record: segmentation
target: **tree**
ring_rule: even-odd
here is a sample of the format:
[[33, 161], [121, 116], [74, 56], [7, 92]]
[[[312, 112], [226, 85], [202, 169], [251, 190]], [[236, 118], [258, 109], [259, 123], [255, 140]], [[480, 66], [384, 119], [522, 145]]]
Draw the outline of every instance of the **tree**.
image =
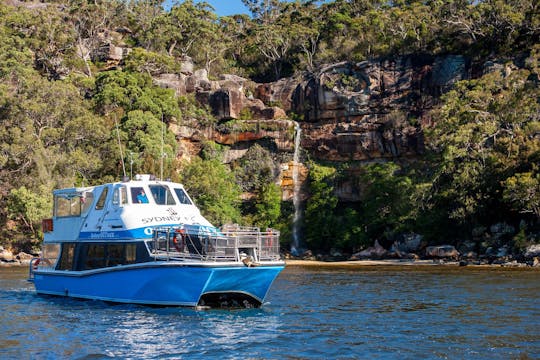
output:
[[277, 175], [276, 170], [276, 166], [273, 161], [270, 152], [266, 149], [256, 143], [255, 145], [250, 148], [242, 158], [238, 160], [238, 164], [233, 168], [236, 176], [237, 182], [243, 191], [250, 192], [255, 192], [257, 191], [267, 184], [274, 181]]
[[256, 212], [254, 215], [254, 221], [257, 226], [261, 228], [275, 227], [277, 226], [281, 211], [281, 188], [273, 182], [262, 185], [257, 192], [255, 203], [255, 208]]
[[389, 162], [381, 164], [371, 164], [364, 167], [360, 176], [359, 181], [362, 185], [360, 221], [368, 238], [373, 240], [374, 239], [393, 241], [394, 235], [409, 230], [410, 215], [412, 210], [411, 195], [413, 192], [413, 186], [412, 181], [408, 176], [398, 174], [401, 169], [396, 163]]
[[211, 10], [210, 4], [203, 2], [194, 3], [193, 0], [187, 0], [177, 4], [173, 5], [169, 12], [157, 18], [151, 30], [160, 48], [164, 47], [170, 56], [183, 56], [190, 55], [195, 44], [204, 44], [216, 39], [213, 37], [217, 31], [216, 16]]
[[[466, 231], [479, 224], [489, 224], [498, 221], [505, 221], [513, 217], [511, 207], [516, 205], [515, 198], [519, 193], [522, 197], [525, 191], [523, 187], [532, 187], [533, 193], [537, 171], [533, 164], [537, 164], [540, 157], [540, 149], [536, 133], [540, 116], [540, 105], [536, 100], [540, 95], [540, 91], [536, 85], [528, 80], [531, 74], [530, 70], [512, 70], [508, 64], [506, 70], [495, 71], [475, 80], [463, 81], [456, 84], [455, 89], [443, 96], [443, 105], [432, 113], [437, 125], [427, 133], [427, 145], [439, 156], [433, 160], [434, 173], [431, 189], [433, 206], [446, 210], [449, 216], [460, 229]], [[529, 197], [530, 205], [534, 203], [534, 197]], [[522, 202], [520, 210], [527, 209]]]
[[195, 158], [194, 160], [183, 165], [179, 173], [180, 180], [185, 186], [189, 193], [200, 208], [204, 216], [215, 225], [220, 225], [232, 222], [238, 222], [240, 218], [239, 202], [240, 196], [240, 190], [230, 170], [217, 159], [204, 160], [200, 158]]
[[504, 200], [514, 205], [520, 213], [531, 213], [536, 216], [537, 220], [540, 220], [540, 174], [536, 168], [536, 174], [532, 172], [522, 173], [518, 173], [506, 179], [503, 184], [504, 186], [504, 190], [503, 194]]
[[172, 174], [174, 169], [177, 145], [175, 137], [173, 133], [164, 128], [167, 126], [160, 120], [155, 117], [151, 112], [139, 110], [134, 110], [129, 112], [121, 124], [122, 137], [126, 146], [126, 155], [135, 167], [138, 172], [156, 174]]
[[305, 206], [304, 223], [307, 225], [303, 228], [305, 241], [308, 247], [315, 250], [322, 250], [327, 251], [334, 246], [335, 241], [336, 217], [335, 213], [338, 202], [338, 198], [334, 193], [334, 182], [337, 171], [333, 168], [311, 163], [309, 174], [309, 196]]
[[14, 244], [15, 246], [20, 247], [29, 252], [34, 252], [32, 245], [37, 245], [38, 241], [33, 241], [29, 244], [24, 241], [25, 237], [24, 234], [30, 234], [32, 239], [38, 239], [41, 234], [41, 220], [50, 217], [52, 212], [52, 204], [50, 200], [50, 195], [49, 190], [42, 186], [35, 190], [30, 190], [23, 186], [19, 188], [12, 189], [8, 197], [7, 205], [9, 210], [9, 219], [21, 225], [13, 229], [13, 240], [18, 240], [20, 244]]
[[113, 0], [101, 1], [95, 1], [75, 0], [69, 2], [68, 12], [77, 40], [77, 52], [85, 63], [86, 67], [86, 74], [92, 77], [92, 71], [90, 65], [92, 53], [98, 48], [102, 41], [101, 34], [106, 33], [111, 28], [117, 12], [123, 12], [123, 2]]

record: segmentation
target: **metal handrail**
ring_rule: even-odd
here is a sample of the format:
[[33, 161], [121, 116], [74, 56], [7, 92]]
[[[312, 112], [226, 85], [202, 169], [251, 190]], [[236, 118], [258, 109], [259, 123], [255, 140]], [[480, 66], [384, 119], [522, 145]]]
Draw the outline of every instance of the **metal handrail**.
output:
[[191, 233], [180, 227], [166, 227], [153, 229], [153, 245], [152, 254], [155, 259], [186, 259], [206, 261], [241, 261], [247, 256], [256, 261], [275, 261], [280, 259], [279, 246], [279, 231], [272, 229], [261, 232], [258, 228], [237, 226], [224, 228], [217, 232], [205, 232]]

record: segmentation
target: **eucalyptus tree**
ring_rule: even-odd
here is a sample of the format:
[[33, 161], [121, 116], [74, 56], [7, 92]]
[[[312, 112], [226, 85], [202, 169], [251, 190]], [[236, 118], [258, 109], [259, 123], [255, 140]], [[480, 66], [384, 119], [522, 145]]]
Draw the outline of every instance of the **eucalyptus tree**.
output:
[[[2, 96], [2, 105], [0, 135], [0, 141], [2, 192], [9, 195], [0, 201], [6, 208], [6, 218], [15, 222], [11, 229], [20, 235], [23, 242], [38, 235], [40, 216], [50, 213], [50, 192], [53, 188], [88, 184], [101, 173], [103, 153], [106, 153], [109, 142], [109, 132], [104, 119], [92, 113], [88, 103], [81, 96], [77, 88], [66, 82], [48, 80], [32, 69], [15, 69], [10, 75], [10, 82]], [[24, 234], [28, 236], [25, 241]]]
[[164, 89], [154, 85], [150, 76], [143, 73], [116, 70], [98, 74], [96, 79], [95, 102], [97, 111], [113, 119], [116, 124], [112, 131], [115, 136], [119, 136], [123, 147], [127, 147], [125, 153], [120, 147], [119, 154], [132, 156], [137, 170], [158, 173], [162, 160], [165, 167], [162, 169], [171, 174], [176, 158], [176, 141], [174, 135], [169, 130], [167, 124], [180, 116], [179, 104], [172, 89]]
[[234, 179], [233, 175], [229, 168], [216, 158], [204, 159], [197, 157], [190, 162], [182, 165], [179, 175], [182, 182], [199, 207], [206, 218], [215, 225], [241, 221], [240, 204], [240, 190]]
[[69, 0], [67, 7], [68, 19], [76, 34], [77, 48], [77, 53], [85, 63], [86, 73], [88, 76], [92, 76], [92, 71], [91, 66], [92, 56], [102, 44], [104, 35], [108, 34], [111, 30], [116, 28], [121, 25], [118, 19], [123, 17], [125, 10], [125, 3], [120, 0], [106, 0], [98, 1], [76, 0]]
[[195, 2], [192, 0], [187, 0], [180, 3], [174, 4], [169, 11], [159, 18], [152, 30], [162, 46], [169, 55], [179, 57], [187, 55], [191, 55], [198, 50], [199, 43], [203, 43], [211, 40], [217, 29], [216, 21], [217, 17], [210, 6], [204, 2]]
[[165, 11], [162, 5], [164, 0], [129, 0], [126, 7], [128, 23], [130, 31], [132, 31], [134, 40], [136, 45], [150, 51], [159, 51], [159, 32], [152, 31], [156, 28], [156, 25], [165, 14]]
[[[477, 79], [457, 83], [455, 89], [444, 95], [442, 106], [432, 113], [437, 125], [427, 133], [427, 144], [438, 156], [433, 163], [434, 169], [432, 185], [428, 190], [431, 194], [429, 202], [446, 211], [451, 220], [465, 230], [473, 226], [517, 217], [514, 209], [518, 208], [520, 212], [534, 214], [537, 202], [540, 149], [538, 138], [540, 119], [539, 88], [534, 79], [538, 77], [538, 68], [514, 69], [508, 64], [506, 68], [497, 69]], [[538, 63], [538, 52], [532, 51], [530, 64]]]
[[253, 14], [254, 19], [247, 30], [247, 37], [246, 35], [247, 46], [251, 48], [263, 58], [266, 66], [272, 67], [275, 81], [282, 76], [283, 67], [290, 58], [295, 42], [295, 30], [291, 27], [290, 18], [283, 16], [288, 2], [276, 0], [269, 0], [251, 1], [245, 0], [244, 2]]

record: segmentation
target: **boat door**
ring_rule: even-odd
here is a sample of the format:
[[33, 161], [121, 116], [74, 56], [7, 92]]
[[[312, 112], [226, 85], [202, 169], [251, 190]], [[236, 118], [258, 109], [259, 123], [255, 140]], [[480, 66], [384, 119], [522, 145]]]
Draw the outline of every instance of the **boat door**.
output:
[[95, 188], [94, 193], [94, 197], [97, 197], [97, 200], [94, 206], [91, 210], [88, 215], [84, 226], [82, 230], [85, 231], [101, 231], [104, 218], [107, 216], [108, 209], [108, 205], [112, 196], [112, 190], [110, 185], [106, 185], [104, 186], [100, 186]]
[[107, 209], [103, 218], [101, 226], [102, 226], [102, 231], [117, 231], [124, 228], [123, 222], [121, 218], [121, 214], [125, 205], [128, 203], [127, 192], [126, 186], [123, 184], [114, 184], [112, 187], [112, 193], [109, 197], [109, 201], [107, 201]]

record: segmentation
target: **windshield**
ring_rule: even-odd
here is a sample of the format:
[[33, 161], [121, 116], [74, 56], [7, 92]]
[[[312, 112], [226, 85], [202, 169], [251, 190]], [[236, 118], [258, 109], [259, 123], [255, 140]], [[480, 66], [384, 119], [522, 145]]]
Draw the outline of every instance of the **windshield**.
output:
[[168, 187], [163, 185], [150, 185], [149, 187], [153, 198], [157, 205], [175, 205], [176, 203]]

